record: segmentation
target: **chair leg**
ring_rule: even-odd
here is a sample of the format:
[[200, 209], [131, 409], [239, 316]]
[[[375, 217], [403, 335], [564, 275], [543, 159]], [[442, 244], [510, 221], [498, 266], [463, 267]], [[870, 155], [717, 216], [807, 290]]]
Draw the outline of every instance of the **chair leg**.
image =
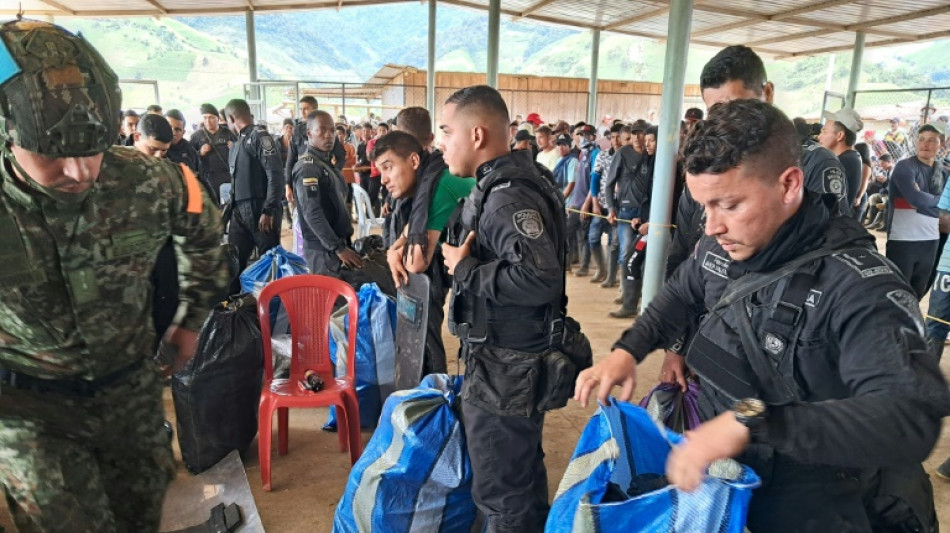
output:
[[263, 488], [266, 492], [271, 490], [271, 456], [272, 434], [272, 420], [273, 412], [272, 405], [266, 401], [262, 401], [259, 407], [259, 424], [258, 439], [259, 459]]
[[348, 414], [345, 406], [345, 402], [341, 401], [340, 404], [336, 404], [337, 432], [341, 452], [346, 452], [348, 449], [348, 433], [349, 423]]
[[279, 455], [283, 456], [288, 454], [288, 427], [289, 409], [285, 407], [281, 407], [277, 409], [278, 421], [278, 451]]
[[352, 395], [344, 394], [344, 402], [349, 403], [346, 407], [347, 415], [348, 419], [355, 422], [349, 424], [348, 438], [351, 464], [355, 464], [359, 458], [362, 452], [362, 448], [359, 410], [358, 401], [354, 392]]

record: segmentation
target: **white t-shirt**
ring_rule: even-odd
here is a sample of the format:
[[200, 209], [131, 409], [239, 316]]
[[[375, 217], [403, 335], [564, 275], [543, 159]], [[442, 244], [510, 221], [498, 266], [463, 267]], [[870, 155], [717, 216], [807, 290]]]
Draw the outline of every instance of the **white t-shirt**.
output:
[[555, 147], [548, 151], [540, 151], [536, 157], [536, 161], [541, 164], [548, 168], [549, 170], [553, 170], [557, 162], [561, 157], [559, 152]]

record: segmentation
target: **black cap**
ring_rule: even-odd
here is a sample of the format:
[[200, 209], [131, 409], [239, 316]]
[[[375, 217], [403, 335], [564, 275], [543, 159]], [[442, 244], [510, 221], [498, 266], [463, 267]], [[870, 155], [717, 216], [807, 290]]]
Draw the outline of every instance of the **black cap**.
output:
[[639, 132], [643, 132], [652, 125], [645, 120], [639, 119], [632, 124], [631, 125], [631, 130], [635, 133]]
[[535, 136], [531, 135], [528, 131], [523, 129], [519, 129], [515, 135], [515, 141], [519, 142], [529, 140], [534, 140]]
[[209, 114], [215, 115], [215, 116], [219, 115], [217, 108], [213, 105], [209, 103], [205, 103], [200, 106], [200, 111], [202, 115]]
[[563, 145], [570, 146], [573, 144], [573, 140], [570, 135], [566, 134], [560, 134], [556, 139], [555, 143], [558, 145]]
[[684, 117], [687, 120], [701, 120], [704, 118], [704, 114], [702, 110], [698, 108], [693, 107], [686, 110]]

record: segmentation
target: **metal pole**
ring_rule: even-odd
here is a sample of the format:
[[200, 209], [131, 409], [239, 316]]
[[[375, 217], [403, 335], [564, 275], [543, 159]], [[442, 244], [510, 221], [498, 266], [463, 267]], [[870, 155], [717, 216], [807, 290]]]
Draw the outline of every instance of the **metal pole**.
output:
[[346, 114], [346, 94], [345, 87], [346, 85], [344, 81], [342, 84], [342, 112], [341, 114], [345, 116]]
[[597, 121], [598, 78], [600, 42], [600, 29], [592, 29], [591, 52], [591, 65], [589, 91], [588, 110], [587, 114], [590, 123], [596, 125]]
[[688, 51], [691, 27], [693, 0], [672, 0], [669, 17], [661, 102], [661, 109], [653, 188], [651, 199], [650, 228], [645, 263], [645, 269], [642, 294], [642, 304], [645, 309], [659, 291], [664, 281], [669, 243], [673, 193], [676, 176], [676, 155], [679, 149], [679, 125], [682, 112], [685, 83], [686, 58]]
[[260, 88], [257, 84], [258, 80], [256, 40], [255, 23], [255, 16], [253, 11], [245, 11], [246, 25], [246, 30], [248, 57], [249, 75], [251, 84], [251, 99], [260, 99]]
[[437, 0], [429, 0], [428, 39], [427, 73], [426, 88], [426, 105], [433, 123], [433, 131], [435, 131], [436, 119], [436, 95], [435, 91], [436, 77], [436, 35], [437, 13]]
[[924, 117], [924, 125], [930, 121], [930, 116], [929, 112], [931, 104], [932, 96], [932, 90], [928, 90], [925, 110]]
[[501, 0], [490, 0], [489, 6], [487, 60], [487, 85], [497, 89], [498, 85], [499, 38], [500, 34], [500, 12]]
[[[153, 87], [154, 87], [154, 91], [155, 103], [157, 104], [161, 104], [159, 85], [158, 81], [156, 80]], [[929, 98], [928, 101], [929, 103]]]
[[858, 85], [861, 72], [865, 42], [865, 32], [857, 32], [856, 34], [848, 87], [846, 95], [847, 101], [847, 107], [853, 108], [855, 103], [855, 94]]

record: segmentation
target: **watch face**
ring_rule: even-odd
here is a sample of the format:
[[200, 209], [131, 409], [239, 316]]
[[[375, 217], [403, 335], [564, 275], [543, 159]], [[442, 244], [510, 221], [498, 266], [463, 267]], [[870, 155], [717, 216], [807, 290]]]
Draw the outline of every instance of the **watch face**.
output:
[[753, 398], [749, 398], [738, 401], [735, 405], [734, 410], [738, 415], [745, 417], [755, 417], [760, 416], [766, 411], [766, 406], [764, 402], [758, 399]]

